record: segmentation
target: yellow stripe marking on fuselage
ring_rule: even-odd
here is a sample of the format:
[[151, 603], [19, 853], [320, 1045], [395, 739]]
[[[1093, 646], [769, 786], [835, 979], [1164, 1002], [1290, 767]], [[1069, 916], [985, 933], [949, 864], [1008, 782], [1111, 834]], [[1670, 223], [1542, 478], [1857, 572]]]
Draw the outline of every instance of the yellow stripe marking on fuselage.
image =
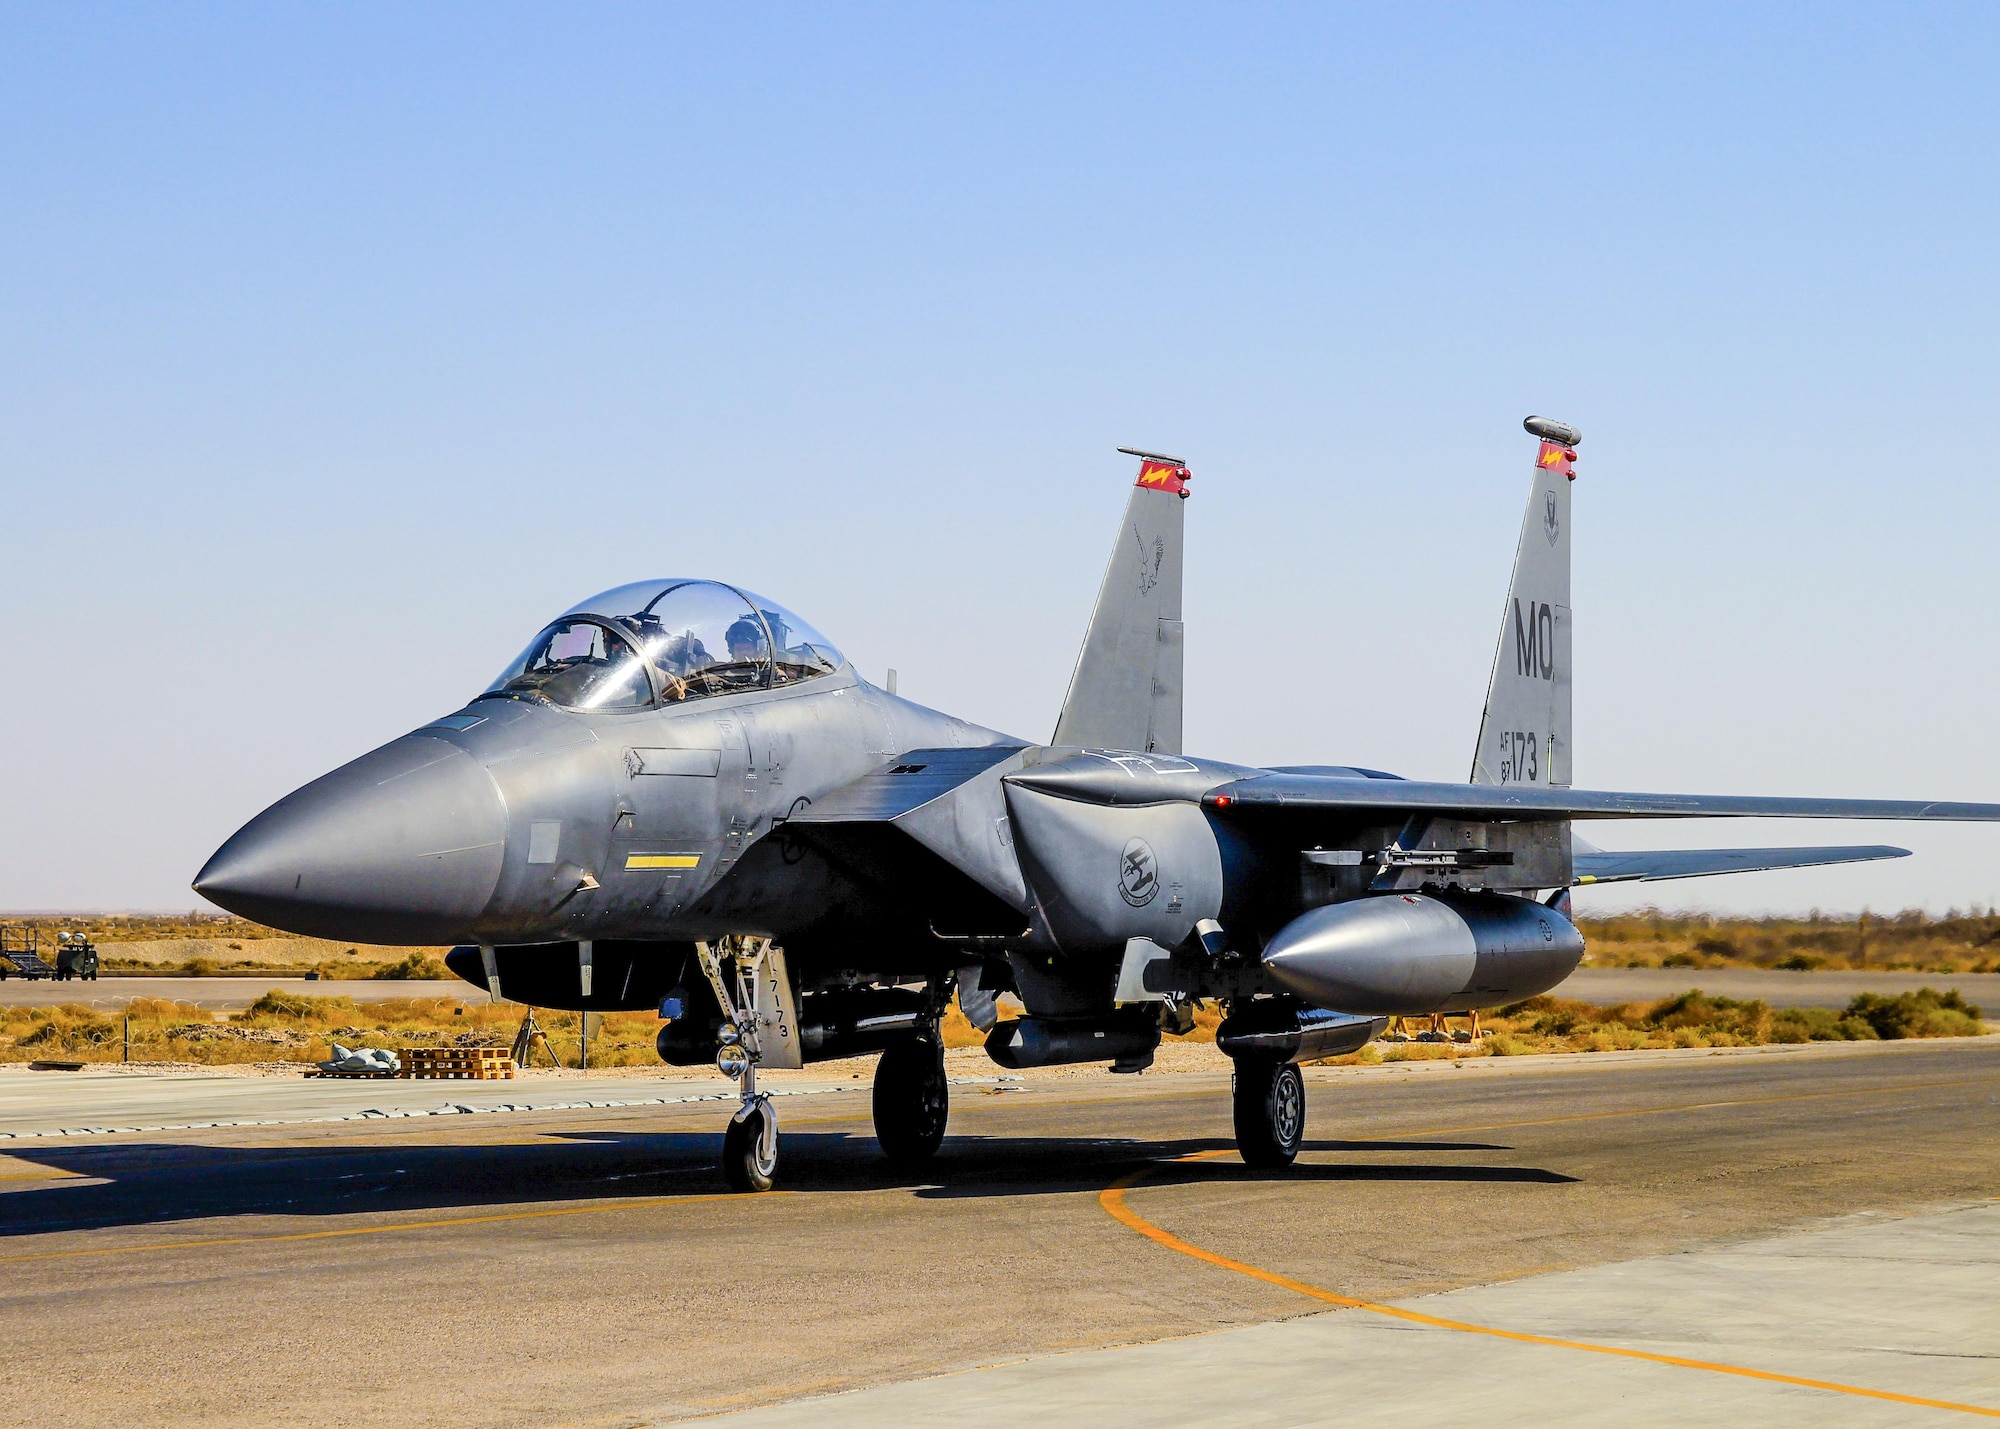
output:
[[627, 855], [624, 867], [629, 870], [682, 869], [693, 869], [699, 866], [701, 855], [684, 853], [635, 853]]

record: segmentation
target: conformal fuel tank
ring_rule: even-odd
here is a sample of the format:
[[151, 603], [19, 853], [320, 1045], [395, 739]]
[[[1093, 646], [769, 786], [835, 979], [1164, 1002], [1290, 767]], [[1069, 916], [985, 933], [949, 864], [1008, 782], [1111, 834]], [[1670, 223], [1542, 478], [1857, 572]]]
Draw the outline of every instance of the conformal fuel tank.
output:
[[1581, 959], [1585, 944], [1579, 931], [1562, 913], [1527, 899], [1494, 894], [1387, 893], [1320, 907], [1288, 923], [1267, 945], [1262, 958], [1275, 980], [1313, 1005], [1349, 1013], [1405, 1015], [1490, 1008], [1548, 991], [1567, 977]]

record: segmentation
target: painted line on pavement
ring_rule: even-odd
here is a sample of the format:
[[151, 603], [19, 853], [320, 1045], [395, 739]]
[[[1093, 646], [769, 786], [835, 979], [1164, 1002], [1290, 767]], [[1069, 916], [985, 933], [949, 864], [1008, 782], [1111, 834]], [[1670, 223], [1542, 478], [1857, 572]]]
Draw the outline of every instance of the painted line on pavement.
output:
[[[1673, 1366], [1896, 1403], [1944, 1410], [2000, 1419], [2000, 1409], [1909, 1395], [1756, 1369], [1632, 1349], [1564, 1339], [1470, 1323], [1350, 1297], [1217, 1254], [1172, 1234], [1132, 1210], [1125, 1194], [1161, 1168], [1155, 1164], [1120, 1178], [1098, 1194], [1100, 1206], [1117, 1221], [1169, 1250], [1327, 1304], [1369, 1312], [1415, 1324], [1512, 1341]], [[1227, 1151], [1204, 1151], [1177, 1158], [1167, 1164], [1207, 1161], [1235, 1153]]]
[[[738, 1101], [741, 1095], [733, 1088], [719, 1091], [667, 1097], [498, 1104], [484, 1107], [454, 1102], [435, 1108], [381, 1110], [376, 1107], [350, 1113], [312, 1117], [249, 1118], [188, 1123], [135, 1126], [91, 1126], [33, 1131], [0, 1131], [0, 1141], [207, 1129], [224, 1129], [410, 1119], [449, 1115], [629, 1108]], [[794, 1089], [771, 1087], [761, 1089], [766, 1096], [781, 1097], [827, 1095], [868, 1090], [866, 1085], [844, 1084]], [[949, 1078], [951, 1085], [991, 1084], [1004, 1079], [988, 1077]]]

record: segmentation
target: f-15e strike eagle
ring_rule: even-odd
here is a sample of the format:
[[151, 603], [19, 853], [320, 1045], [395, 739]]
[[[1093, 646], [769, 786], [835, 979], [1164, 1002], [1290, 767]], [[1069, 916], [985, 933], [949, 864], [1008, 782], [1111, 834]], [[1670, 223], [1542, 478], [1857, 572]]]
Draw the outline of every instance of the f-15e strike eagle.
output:
[[[660, 1010], [659, 1055], [673, 1065], [717, 1064], [743, 1095], [724, 1138], [724, 1173], [736, 1189], [770, 1188], [778, 1165], [777, 1119], [757, 1071], [879, 1051], [872, 1110], [883, 1152], [916, 1163], [940, 1147], [949, 1107], [938, 1022], [953, 994], [1006, 1068], [1098, 1060], [1128, 1072], [1148, 1065], [1165, 1029], [1187, 1030], [1197, 999], [1220, 1000], [1240, 1153], [1254, 1167], [1290, 1164], [1306, 1122], [1299, 1062], [1358, 1050], [1397, 1016], [1487, 1009], [1553, 989], [1578, 965], [1585, 944], [1568, 911], [1571, 886], [1895, 857], [1889, 846], [1603, 853], [1571, 834], [1578, 819], [1743, 816], [2000, 821], [2000, 805], [1588, 792], [1571, 788], [1571, 498], [1578, 431], [1530, 417], [1538, 452], [1469, 783], [1427, 783], [1349, 766], [1243, 767], [1183, 753], [1182, 528], [1190, 475], [1179, 459], [1132, 450], [1141, 465], [1053, 738], [1034, 745], [917, 705], [869, 683], [812, 627], [771, 601], [716, 580], [660, 579], [619, 586], [560, 614], [472, 703], [301, 788], [253, 819], [210, 858], [193, 887], [232, 912], [301, 934], [380, 943], [457, 943], [447, 965], [497, 999], [582, 1011]], [[1001, 1019], [1003, 992], [1026, 1013]]]

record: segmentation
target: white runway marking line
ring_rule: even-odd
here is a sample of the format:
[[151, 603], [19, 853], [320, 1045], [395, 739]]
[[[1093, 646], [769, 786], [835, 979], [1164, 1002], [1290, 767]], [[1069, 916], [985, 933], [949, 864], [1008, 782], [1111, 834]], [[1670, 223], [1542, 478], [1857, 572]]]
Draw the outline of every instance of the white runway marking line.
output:
[[[606, 1109], [738, 1101], [737, 1092], [725, 1091], [671, 1097], [498, 1104], [490, 1107], [454, 1103], [427, 1109], [370, 1109], [330, 1116], [287, 1118], [253, 1118], [138, 1126], [94, 1126], [17, 1132], [0, 1130], [0, 1140], [20, 1140], [204, 1129], [218, 1129], [340, 1123], [358, 1121], [408, 1119], [447, 1115]], [[774, 1097], [804, 1097], [863, 1091], [864, 1085], [798, 1089], [764, 1088], [764, 1094]], [[987, 1085], [1002, 1079], [967, 1077], [948, 1079], [952, 1085]]]

